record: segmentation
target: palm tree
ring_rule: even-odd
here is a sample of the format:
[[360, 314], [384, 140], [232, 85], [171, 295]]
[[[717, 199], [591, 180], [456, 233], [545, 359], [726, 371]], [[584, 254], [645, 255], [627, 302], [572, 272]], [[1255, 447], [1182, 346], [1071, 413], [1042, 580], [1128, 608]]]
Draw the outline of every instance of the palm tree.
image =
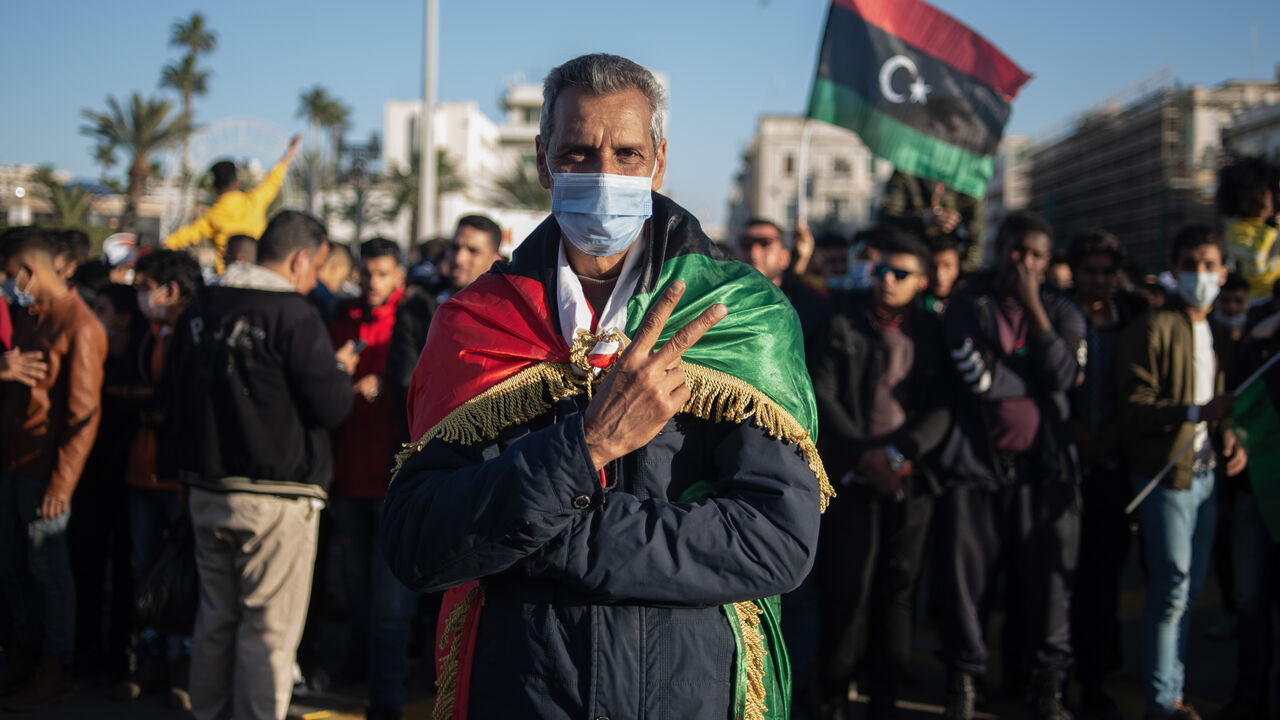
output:
[[[160, 87], [177, 90], [182, 97], [183, 115], [190, 120], [192, 116], [191, 104], [193, 96], [207, 94], [210, 71], [199, 69], [196, 65], [196, 56], [188, 54], [179, 61], [168, 64], [162, 70]], [[183, 138], [183, 153], [182, 170], [185, 175], [189, 169], [189, 136]]]
[[213, 52], [217, 46], [217, 33], [207, 27], [204, 16], [198, 12], [194, 12], [186, 21], [178, 20], [171, 25], [170, 46], [186, 48], [188, 54], [195, 56], [200, 54]]
[[189, 130], [190, 125], [187, 117], [181, 114], [172, 115], [173, 107], [168, 100], [154, 97], [144, 98], [140, 93], [134, 92], [128, 104], [123, 106], [112, 96], [107, 97], [107, 112], [98, 112], [85, 108], [80, 114], [89, 123], [81, 127], [81, 132], [132, 154], [128, 170], [128, 181], [125, 206], [120, 228], [123, 233], [136, 231], [137, 207], [152, 172], [151, 160], [153, 154], [179, 143]]
[[511, 174], [496, 181], [496, 186], [499, 192], [498, 204], [503, 207], [548, 211], [551, 207], [551, 192], [541, 186], [536, 173], [528, 163], [521, 163]]
[[70, 187], [62, 184], [54, 176], [52, 166], [42, 166], [37, 169], [33, 178], [36, 183], [41, 186], [43, 193], [52, 206], [55, 224], [64, 227], [86, 227], [88, 214], [97, 195], [88, 187], [83, 184], [76, 184]]
[[[394, 163], [389, 164], [386, 177], [391, 187], [391, 203], [385, 214], [386, 221], [393, 221], [407, 208], [410, 213], [410, 241], [416, 243], [419, 239], [419, 211], [418, 194], [421, 160], [421, 153], [416, 149], [411, 152], [409, 168], [405, 169]], [[466, 185], [444, 149], [437, 149], [437, 196], [436, 200], [437, 218], [439, 214], [439, 196], [444, 193], [461, 191], [465, 189]]]
[[112, 143], [105, 141], [99, 141], [93, 150], [94, 161], [102, 167], [102, 172], [100, 180], [102, 185], [106, 186], [109, 182], [109, 169], [115, 165], [117, 161], [116, 156], [116, 148]]
[[329, 139], [334, 165], [338, 164], [338, 157], [341, 152], [342, 135], [351, 127], [352, 108], [337, 98], [332, 98], [326, 105], [324, 112], [323, 124], [329, 135]]
[[[163, 69], [160, 86], [178, 90], [182, 97], [183, 113], [190, 127], [192, 120], [192, 97], [206, 94], [210, 72], [196, 67], [199, 54], [213, 52], [217, 45], [217, 33], [207, 27], [204, 16], [198, 12], [194, 12], [186, 21], [179, 20], [172, 23], [169, 46], [185, 48], [187, 53], [181, 61], [168, 65]], [[189, 151], [188, 144], [190, 129], [183, 139], [183, 156], [182, 170], [185, 175], [189, 170]]]
[[305, 119], [310, 126], [310, 151], [303, 153], [304, 157], [310, 155], [307, 159], [306, 187], [307, 201], [306, 209], [308, 213], [315, 214], [315, 203], [323, 176], [324, 155], [317, 145], [322, 128], [325, 127], [335, 101], [324, 87], [318, 84], [301, 92], [299, 98], [299, 106], [295, 116]]

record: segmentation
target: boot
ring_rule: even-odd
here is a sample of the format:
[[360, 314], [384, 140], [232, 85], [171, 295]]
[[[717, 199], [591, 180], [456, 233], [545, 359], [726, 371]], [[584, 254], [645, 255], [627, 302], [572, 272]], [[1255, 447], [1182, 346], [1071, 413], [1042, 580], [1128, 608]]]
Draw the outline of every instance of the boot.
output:
[[1038, 720], [1073, 720], [1073, 716], [1065, 707], [1062, 702], [1061, 680], [1055, 677], [1038, 677], [1031, 680], [1029, 699], [1033, 708], [1034, 716]]
[[955, 671], [950, 680], [945, 709], [943, 714], [944, 720], [973, 720], [976, 693], [975, 684], [973, 676], [961, 671]]
[[42, 660], [30, 682], [23, 690], [10, 698], [6, 708], [12, 711], [30, 711], [55, 704], [67, 698], [73, 692], [73, 684], [71, 674], [61, 663], [54, 658], [46, 656]]

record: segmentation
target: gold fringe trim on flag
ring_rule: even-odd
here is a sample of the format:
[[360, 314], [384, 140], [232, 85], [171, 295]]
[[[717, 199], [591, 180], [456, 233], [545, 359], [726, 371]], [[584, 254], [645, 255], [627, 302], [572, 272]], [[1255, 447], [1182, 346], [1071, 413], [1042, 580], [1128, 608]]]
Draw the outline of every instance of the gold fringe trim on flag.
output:
[[462, 635], [469, 615], [475, 603], [484, 604], [484, 585], [480, 582], [466, 594], [463, 599], [451, 611], [445, 622], [438, 643], [437, 650], [445, 650], [448, 641], [447, 654], [441, 659], [437, 684], [437, 694], [432, 713], [432, 720], [449, 720], [453, 717], [459, 660], [462, 642]]
[[[452, 443], [467, 445], [494, 439], [504, 428], [531, 421], [550, 410], [554, 402], [590, 391], [592, 385], [599, 382], [603, 376], [590, 380], [577, 374], [569, 364], [540, 363], [524, 370], [486, 390], [454, 410], [416, 441], [407, 445], [397, 456], [392, 478], [399, 472], [405, 461], [436, 438]], [[692, 397], [680, 411], [713, 422], [750, 422], [772, 437], [798, 446], [818, 481], [820, 510], [824, 511], [835, 494], [810, 433], [783, 408], [753, 386], [727, 373], [687, 362], [681, 362]]]
[[818, 481], [820, 494], [820, 510], [825, 511], [830, 500], [835, 494], [813, 440], [807, 430], [784, 409], [762, 392], [746, 382], [726, 373], [692, 363], [682, 362], [687, 384], [693, 394], [681, 411], [714, 422], [744, 422], [748, 420], [772, 437], [798, 446]]
[[742, 637], [746, 664], [747, 685], [744, 702], [743, 720], [764, 720], [768, 708], [765, 703], [766, 692], [764, 680], [766, 651], [760, 616], [763, 612], [755, 602], [751, 601], [733, 603]]

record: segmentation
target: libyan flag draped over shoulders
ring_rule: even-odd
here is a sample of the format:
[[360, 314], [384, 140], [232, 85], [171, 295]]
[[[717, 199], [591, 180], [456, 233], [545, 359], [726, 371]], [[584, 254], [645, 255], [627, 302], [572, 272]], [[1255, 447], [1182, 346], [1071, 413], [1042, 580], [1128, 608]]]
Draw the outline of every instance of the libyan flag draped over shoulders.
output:
[[[434, 442], [470, 445], [494, 440], [505, 428], [530, 421], [550, 411], [554, 402], [591, 394], [602, 376], [593, 376], [589, 353], [606, 338], [582, 331], [571, 342], [561, 334], [556, 287], [560, 229], [550, 217], [521, 246], [510, 263], [500, 263], [437, 310], [410, 388], [409, 417], [413, 443], [401, 454], [393, 477], [414, 454]], [[727, 258], [708, 239], [695, 219], [672, 201], [655, 193], [647, 241], [639, 249], [637, 287], [626, 306], [624, 336], [632, 338], [655, 301], [670, 284], [681, 279], [687, 288], [660, 335], [660, 344], [714, 303], [724, 303], [731, 312], [683, 354], [683, 367], [692, 397], [680, 412], [708, 421], [752, 424], [780, 441], [795, 445], [813, 471], [821, 509], [834, 494], [816, 450], [817, 416], [813, 392], [806, 369], [798, 318], [781, 290], [745, 264]], [[722, 606], [736, 640], [733, 719], [738, 720], [782, 720], [789, 715], [790, 671], [781, 635], [779, 598], [767, 597]], [[439, 684], [433, 718], [466, 719], [474, 646], [487, 590], [483, 578], [446, 591], [437, 628], [436, 659]], [[697, 502], [715, 494], [713, 483], [702, 481], [687, 489], [675, 502]]]
[[994, 154], [1009, 115], [1011, 100], [1030, 77], [995, 47], [960, 22], [921, 0], [832, 0], [806, 115], [854, 131], [875, 155], [886, 159], [902, 172], [940, 182], [958, 192], [981, 198], [994, 169]]

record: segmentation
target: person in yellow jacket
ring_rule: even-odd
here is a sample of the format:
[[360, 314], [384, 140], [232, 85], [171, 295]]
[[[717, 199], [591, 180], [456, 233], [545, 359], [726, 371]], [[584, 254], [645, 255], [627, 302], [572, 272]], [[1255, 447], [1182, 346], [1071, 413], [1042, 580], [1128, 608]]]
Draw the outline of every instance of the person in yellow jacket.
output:
[[1224, 216], [1224, 235], [1227, 242], [1228, 256], [1234, 263], [1238, 272], [1249, 282], [1250, 299], [1270, 298], [1273, 286], [1280, 277], [1280, 249], [1276, 242], [1278, 234], [1276, 225], [1277, 199], [1280, 195], [1280, 168], [1263, 157], [1245, 157], [1223, 168], [1220, 173], [1216, 200], [1219, 212]]
[[287, 170], [299, 147], [301, 135], [295, 135], [282, 159], [256, 188], [246, 192], [241, 189], [234, 163], [226, 160], [215, 163], [211, 169], [215, 192], [219, 193], [216, 202], [196, 220], [176, 230], [165, 239], [164, 246], [170, 249], [181, 249], [211, 239], [217, 252], [217, 270], [220, 274], [224, 269], [224, 253], [228, 239], [235, 235], [246, 235], [256, 238], [261, 235], [267, 224], [266, 211], [282, 186]]

